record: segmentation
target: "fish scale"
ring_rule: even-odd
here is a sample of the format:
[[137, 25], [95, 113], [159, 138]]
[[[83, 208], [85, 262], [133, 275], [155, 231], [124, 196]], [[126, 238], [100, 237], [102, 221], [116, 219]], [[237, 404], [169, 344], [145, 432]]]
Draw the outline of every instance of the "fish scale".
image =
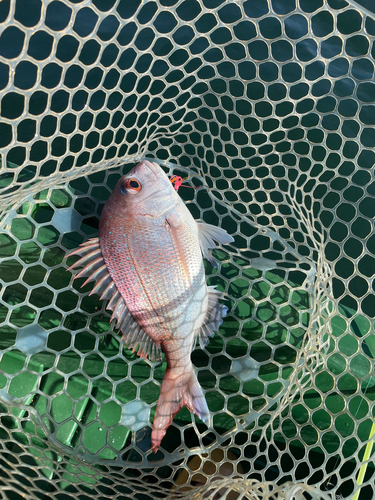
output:
[[[203, 263], [199, 247], [194, 248], [190, 243], [192, 239], [188, 237], [183, 239], [181, 247], [185, 255], [179, 255], [171, 231], [166, 230], [164, 226], [148, 227], [147, 220], [140, 223], [132, 222], [132, 231], [116, 230], [117, 218], [112, 216], [107, 225], [105, 214], [103, 224], [109, 231], [101, 230], [101, 243], [103, 256], [112, 277], [132, 314], [152, 337], [159, 343], [159, 332], [152, 329], [150, 319], [155, 317], [155, 312], [162, 322], [164, 331], [170, 334], [174, 333], [174, 339], [178, 336], [186, 336], [186, 327], [171, 320], [178, 315], [179, 308], [186, 309], [184, 302], [192, 299], [193, 294], [198, 291], [197, 286], [205, 287]], [[189, 274], [182, 273], [183, 267], [181, 258], [187, 262]], [[192, 290], [183, 301], [183, 294], [188, 289]], [[121, 251], [121, 258], [117, 257], [119, 247]], [[194, 311], [189, 310], [190, 315], [195, 317]], [[189, 321], [185, 314], [182, 320]], [[115, 254], [116, 260], [112, 259]]]
[[202, 254], [212, 262], [209, 249], [215, 246], [214, 240], [225, 244], [234, 240], [222, 229], [203, 223], [196, 222], [161, 168], [157, 164], [143, 161], [128, 174], [120, 179], [103, 208], [99, 225], [99, 237], [91, 240], [72, 253], [81, 257], [72, 267], [86, 266], [77, 274], [97, 282], [91, 293], [99, 293], [103, 299], [111, 299], [106, 307], [112, 311], [112, 320], [117, 319], [117, 326], [123, 333], [124, 342], [141, 356], [154, 360], [161, 359], [161, 349], [166, 357], [167, 365], [154, 418], [151, 440], [152, 451], [156, 452], [175, 414], [185, 405], [207, 423], [209, 419], [208, 407], [194, 371], [190, 355], [198, 337], [202, 347], [219, 327], [226, 312], [226, 307], [217, 301], [224, 296], [212, 287], [206, 285]]

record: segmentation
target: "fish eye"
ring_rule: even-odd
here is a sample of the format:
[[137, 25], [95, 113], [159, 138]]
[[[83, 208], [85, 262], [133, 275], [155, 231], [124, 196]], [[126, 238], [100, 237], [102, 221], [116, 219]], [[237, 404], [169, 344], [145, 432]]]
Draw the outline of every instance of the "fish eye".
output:
[[134, 194], [138, 192], [142, 189], [142, 186], [138, 180], [134, 178], [130, 178], [125, 180], [121, 187], [121, 191], [124, 195], [127, 192]]

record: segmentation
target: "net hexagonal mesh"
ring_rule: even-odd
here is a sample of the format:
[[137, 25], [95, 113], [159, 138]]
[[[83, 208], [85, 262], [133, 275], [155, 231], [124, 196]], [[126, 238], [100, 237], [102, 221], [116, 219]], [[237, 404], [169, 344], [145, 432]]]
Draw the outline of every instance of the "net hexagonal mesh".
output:
[[[373, 231], [375, 185], [373, 175], [375, 136], [374, 23], [371, 13], [350, 0], [165, 0], [142, 2], [138, 0], [17, 0], [13, 2], [0, 1], [1, 168], [0, 301], [0, 498], [197, 498], [357, 498], [366, 499], [374, 496], [374, 394], [375, 238]], [[235, 238], [232, 244], [213, 250], [218, 269], [205, 262], [208, 283], [224, 291], [229, 310], [219, 331], [204, 349], [196, 348], [191, 356], [210, 409], [211, 423], [207, 427], [185, 408], [177, 414], [157, 454], [150, 452], [150, 432], [165, 364], [142, 360], [127, 350], [102, 301], [67, 270], [66, 254], [97, 233], [100, 211], [119, 177], [143, 157], [155, 160], [169, 173], [189, 177], [179, 191], [195, 218], [223, 227]]]

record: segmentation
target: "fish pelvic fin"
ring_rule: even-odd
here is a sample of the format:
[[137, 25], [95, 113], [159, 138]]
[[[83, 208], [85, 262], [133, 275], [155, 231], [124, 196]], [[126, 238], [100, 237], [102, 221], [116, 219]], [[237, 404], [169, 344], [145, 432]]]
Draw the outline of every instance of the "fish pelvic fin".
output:
[[75, 275], [74, 279], [81, 277], [87, 278], [82, 287], [91, 281], [95, 281], [95, 285], [90, 294], [99, 294], [101, 299], [110, 299], [106, 308], [112, 311], [111, 321], [117, 320], [117, 327], [122, 333], [125, 345], [141, 357], [148, 358], [152, 361], [162, 360], [162, 350], [141, 328], [131, 314], [123, 298], [117, 288], [108, 270], [101, 252], [99, 238], [93, 238], [79, 246], [76, 250], [72, 251], [67, 257], [75, 255], [81, 258], [67, 269], [76, 271], [76, 269], [85, 266]]
[[215, 248], [215, 241], [221, 244], [226, 244], [230, 243], [234, 241], [233, 237], [228, 234], [226, 230], [203, 222], [198, 223], [199, 236], [199, 240], [201, 251], [204, 257], [216, 268], [218, 267], [217, 263], [213, 259], [211, 254], [210, 249]]
[[191, 364], [191, 362], [185, 371], [181, 374], [180, 370], [176, 375], [176, 371], [167, 367], [164, 377], [153, 423], [153, 428], [151, 436], [151, 444], [152, 450], [155, 454], [160, 446], [162, 440], [174, 417], [184, 405], [191, 411], [195, 413], [202, 421], [208, 425], [209, 421], [209, 412], [204, 394]]
[[223, 322], [222, 318], [226, 316], [228, 309], [228, 307], [218, 302], [219, 299], [224, 299], [224, 294], [213, 286], [208, 286], [208, 304], [207, 313], [204, 321], [200, 329], [198, 334], [200, 346], [203, 347], [207, 344], [210, 338], [214, 336], [215, 331], [217, 331]]

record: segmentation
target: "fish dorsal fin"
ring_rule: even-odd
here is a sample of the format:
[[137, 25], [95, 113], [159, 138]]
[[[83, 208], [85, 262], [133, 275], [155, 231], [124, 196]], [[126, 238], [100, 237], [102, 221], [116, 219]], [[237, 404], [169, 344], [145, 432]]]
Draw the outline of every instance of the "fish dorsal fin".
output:
[[123, 298], [117, 288], [109, 273], [100, 249], [99, 238], [94, 238], [82, 244], [78, 249], [70, 253], [68, 257], [75, 255], [82, 257], [72, 265], [69, 270], [85, 265], [74, 277], [88, 277], [82, 286], [92, 281], [96, 282], [90, 294], [99, 294], [101, 300], [110, 299], [106, 307], [112, 311], [111, 321], [116, 320], [117, 322], [116, 326], [122, 332], [125, 345], [134, 352], [138, 350], [137, 354], [141, 357], [148, 358], [153, 361], [162, 359], [162, 354], [161, 347], [156, 345], [152, 339], [147, 334], [137, 323], [129, 311]]
[[226, 244], [230, 243], [234, 241], [232, 237], [228, 234], [226, 230], [203, 222], [198, 223], [199, 235], [199, 241], [201, 250], [204, 257], [217, 269], [217, 264], [213, 259], [211, 253], [209, 249], [215, 248], [215, 241], [222, 244]]
[[227, 314], [228, 308], [224, 305], [218, 302], [218, 299], [224, 299], [224, 294], [213, 286], [208, 286], [208, 304], [207, 313], [205, 319], [201, 328], [199, 332], [199, 341], [202, 348], [208, 343], [210, 337], [214, 337], [214, 332], [218, 330], [221, 325], [223, 321], [222, 318]]

